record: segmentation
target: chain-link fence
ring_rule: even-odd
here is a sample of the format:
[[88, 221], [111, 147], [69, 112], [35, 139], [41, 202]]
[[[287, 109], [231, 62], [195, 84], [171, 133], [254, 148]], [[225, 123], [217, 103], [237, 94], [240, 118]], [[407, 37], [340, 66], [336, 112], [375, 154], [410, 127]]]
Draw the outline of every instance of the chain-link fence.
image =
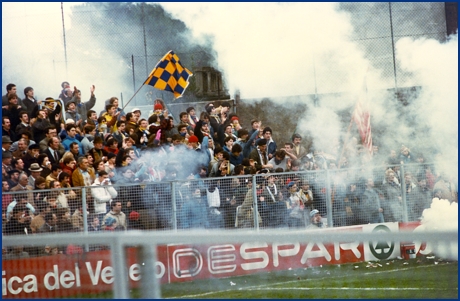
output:
[[[189, 31], [181, 21], [170, 19], [159, 5], [145, 4], [95, 4], [74, 7], [72, 18], [73, 25], [67, 35], [68, 45], [76, 45], [77, 41], [84, 39], [96, 40], [100, 36], [110, 36], [112, 45], [125, 55], [125, 64], [131, 66], [133, 73], [126, 76], [131, 77], [136, 87], [143, 81], [159, 59], [174, 45], [180, 45], [179, 49], [188, 49], [182, 53], [178, 53], [185, 65], [192, 69], [201, 66], [206, 66], [213, 63], [214, 57], [213, 50], [204, 46], [194, 45], [190, 46], [182, 40], [183, 35], [190, 35]], [[446, 16], [445, 4], [441, 2], [411, 3], [391, 2], [381, 3], [360, 3], [346, 2], [339, 5], [340, 10], [350, 13], [350, 20], [354, 28], [351, 39], [358, 44], [365, 55], [375, 67], [383, 70], [382, 74], [384, 79], [388, 79], [389, 85], [385, 88], [397, 88], [412, 85], [411, 75], [403, 71], [395, 57], [395, 45], [399, 39], [406, 37], [418, 37], [432, 38], [438, 41], [445, 41], [447, 37]], [[326, 92], [320, 87], [328, 83], [317, 82], [317, 92], [320, 94]], [[83, 31], [75, 24], [86, 24], [85, 29], [92, 29]], [[114, 26], [103, 26], [108, 22]], [[164, 98], [164, 93], [156, 96]], [[126, 39], [133, 42], [125, 43]], [[95, 25], [102, 22], [100, 27]], [[73, 59], [69, 55], [69, 61]], [[325, 78], [334, 76], [331, 74]]]
[[[159, 4], [135, 3], [103, 3], [93, 2], [72, 6], [70, 15], [62, 14], [62, 10], [68, 10], [69, 5], [56, 6], [45, 15], [30, 11], [27, 5], [16, 10], [26, 12], [25, 18], [14, 10], [3, 16], [4, 28], [11, 22], [18, 22], [26, 25], [25, 35], [30, 35], [42, 43], [46, 54], [31, 53], [24, 67], [18, 67], [5, 51], [2, 57], [3, 69], [10, 77], [2, 76], [2, 87], [12, 81], [23, 88], [29, 84], [27, 74], [40, 64], [47, 64], [49, 68], [40, 70], [57, 83], [87, 74], [96, 75], [95, 83], [111, 81], [116, 87], [99, 87], [107, 97], [115, 95], [121, 97], [121, 104], [140, 87], [154, 66], [165, 53], [172, 49], [180, 49], [177, 53], [185, 66], [192, 70], [208, 66], [218, 68], [216, 61], [217, 56], [210, 40], [205, 43], [193, 39], [190, 29], [180, 20], [172, 18]], [[349, 14], [353, 29], [351, 40], [359, 45], [365, 56], [375, 68], [381, 70], [385, 85], [384, 89], [412, 86], [416, 86], [411, 75], [403, 71], [395, 57], [395, 45], [399, 39], [406, 37], [421, 38], [432, 38], [438, 41], [445, 41], [447, 36], [446, 15], [450, 6], [446, 6], [443, 2], [404, 3], [400, 2], [377, 3], [345, 2], [338, 5], [339, 10]], [[158, 96], [168, 102], [172, 99], [172, 95], [152, 88], [137, 95], [132, 104], [136, 106], [147, 104]], [[321, 70], [321, 66], [316, 66], [316, 73], [325, 75], [316, 79], [314, 94], [330, 93], [326, 87], [336, 74], [328, 74], [328, 70]], [[4, 45], [18, 45], [23, 36], [4, 31], [2, 39]], [[33, 32], [34, 24], [52, 21], [56, 23], [54, 31]], [[184, 98], [178, 101], [191, 102], [198, 100], [192, 94], [196, 89], [193, 76]], [[25, 78], [11, 78], [15, 74], [14, 70], [20, 71]], [[46, 89], [57, 89], [53, 86]]]
[[[175, 50], [184, 65], [193, 72], [198, 68], [210, 66], [221, 70], [216, 61], [217, 54], [211, 42], [203, 45], [193, 39], [190, 31], [183, 22], [168, 15], [160, 5], [143, 3], [89, 3], [71, 6], [63, 2], [63, 10], [71, 10], [71, 15], [65, 13], [63, 19], [59, 4], [44, 15], [35, 13], [27, 4], [13, 4], [26, 13], [26, 17], [14, 13], [3, 15], [4, 29], [2, 40], [4, 45], [18, 45], [18, 39], [27, 36], [41, 46], [33, 51], [28, 51], [26, 60], [16, 60], [5, 46], [2, 55], [3, 70], [2, 87], [13, 81], [17, 86], [22, 99], [22, 89], [27, 86], [34, 87], [37, 100], [49, 96], [57, 97], [61, 90], [60, 83], [65, 80], [81, 89], [83, 100], [88, 99], [89, 88], [82, 86], [90, 73], [92, 80], [88, 84], [96, 84], [97, 103], [94, 108], [97, 113], [105, 109], [103, 101], [113, 96], [119, 97], [121, 108], [142, 84], [158, 60], [169, 50]], [[399, 60], [395, 59], [395, 44], [404, 37], [434, 39], [443, 43], [448, 36], [446, 14], [450, 6], [442, 2], [406, 3], [369, 3], [343, 2], [336, 7], [342, 12], [346, 12], [353, 27], [350, 38], [375, 70], [380, 70], [382, 89], [390, 89], [381, 93], [392, 100], [397, 87], [399, 99], [405, 104], [418, 97], [420, 85], [413, 76], [402, 69]], [[283, 99], [282, 105], [262, 102], [258, 105], [246, 98], [243, 91], [241, 102], [232, 104], [232, 108], [237, 111], [244, 127], [250, 128], [249, 121], [254, 118], [262, 120], [275, 130], [273, 134], [275, 141], [281, 141], [283, 133], [275, 127], [275, 121], [286, 126], [286, 132], [297, 132], [298, 118], [291, 117], [306, 115], [312, 106], [326, 102], [330, 94], [327, 88], [332, 78], [342, 80], [326, 66], [317, 64], [315, 79], [309, 77], [308, 84], [316, 83], [316, 87], [308, 90], [305, 95]], [[143, 117], [147, 118], [153, 107], [153, 101], [158, 97], [163, 99], [176, 120], [175, 125], [179, 123], [178, 116], [193, 102], [197, 112], [204, 111], [204, 103], [193, 96], [195, 75], [193, 75], [185, 96], [173, 102], [171, 93], [145, 85], [125, 110], [141, 107]], [[386, 125], [374, 118], [372, 127], [374, 142], [384, 144], [377, 141], [387, 129]], [[54, 31], [33, 31], [40, 24], [51, 21], [55, 22]], [[48, 81], [36, 82], [36, 74], [46, 74], [46, 79], [51, 80], [51, 86], [46, 86]], [[349, 112], [338, 114], [343, 117], [342, 124], [347, 127], [349, 120]], [[13, 30], [8, 30], [8, 24], [20, 23], [21, 27], [15, 26]], [[275, 109], [277, 119], [274, 120], [272, 111], [268, 110], [267, 105]], [[287, 103], [297, 103], [295, 109], [288, 108]], [[411, 110], [404, 114], [408, 116], [415, 111]], [[27, 31], [21, 31], [23, 25]], [[15, 63], [21, 61], [20, 67]]]
[[[3, 193], [2, 198], [5, 205], [3, 212], [3, 234], [8, 235], [32, 235], [39, 233], [143, 230], [224, 229], [248, 228], [253, 229], [280, 228], [291, 230], [319, 227], [337, 227], [375, 223], [420, 221], [424, 209], [429, 208], [433, 197], [445, 198], [455, 202], [457, 195], [447, 194], [442, 180], [436, 186], [430, 165], [407, 164], [403, 165], [381, 166], [367, 170], [357, 169], [335, 169], [206, 178], [192, 178], [182, 181], [141, 182], [132, 184], [96, 185], [89, 187], [46, 190], [35, 190]], [[43, 254], [45, 245], [28, 252], [31, 257]], [[87, 246], [91, 249], [98, 249], [98, 246]], [[62, 247], [59, 252], [66, 252]]]
[[[182, 21], [170, 17], [159, 4], [133, 3], [88, 3], [83, 5], [72, 7], [71, 27], [66, 33], [68, 60], [59, 62], [62, 67], [66, 64], [66, 69], [71, 70], [82, 62], [74, 59], [80, 55], [76, 50], [81, 47], [81, 41], [97, 41], [98, 48], [106, 55], [104, 59], [113, 60], [110, 64], [123, 68], [126, 72], [120, 73], [123, 77], [123, 81], [126, 85], [125, 96], [131, 95], [141, 86], [157, 63], [170, 49], [181, 49], [177, 53], [183, 65], [192, 70], [200, 66], [210, 66], [214, 58], [213, 51], [207, 46], [196, 43], [190, 39], [191, 33]], [[148, 104], [153, 105], [154, 98], [161, 98], [169, 103], [174, 97], [168, 93], [154, 89], [150, 89], [137, 95], [132, 102], [133, 106]], [[190, 85], [185, 94], [193, 98], [193, 94], [195, 82], [192, 76]], [[121, 105], [128, 100], [121, 98]], [[101, 60], [95, 57], [91, 60]], [[98, 61], [94, 66], [100, 66]]]
[[382, 70], [382, 75], [391, 85], [386, 88], [395, 88], [413, 86], [412, 75], [402, 70], [400, 63], [395, 57], [395, 46], [398, 40], [407, 37], [433, 39], [444, 43], [447, 37], [446, 14], [445, 3], [441, 2], [436, 3], [430, 2], [419, 3], [396, 2], [360, 3], [352, 2], [340, 3], [341, 9], [351, 14], [350, 20], [353, 25], [354, 31], [352, 36], [352, 40], [359, 44], [365, 55], [372, 63], [374, 67]]
[[[2, 258], [4, 284], [3, 294], [4, 298], [23, 298], [31, 295], [51, 298], [71, 296], [109, 298], [113, 296], [150, 297], [159, 295], [151, 281], [165, 283], [186, 280], [200, 272], [203, 264], [218, 275], [219, 269], [235, 271], [229, 265], [210, 265], [201, 256], [205, 254], [213, 261], [225, 262], [233, 256], [226, 253], [236, 251], [230, 240], [250, 229], [261, 235], [277, 232], [278, 240], [301, 234], [307, 238], [312, 229], [345, 227], [353, 230], [382, 226], [389, 227], [396, 232], [402, 227], [412, 229], [418, 225], [425, 209], [430, 208], [433, 197], [457, 201], [456, 191], [443, 179], [433, 177], [433, 164], [401, 164], [355, 169], [340, 169], [334, 168], [293, 172], [204, 178], [191, 178], [180, 181], [145, 181], [131, 184], [99, 185], [61, 189], [16, 191], [2, 194], [3, 239]], [[228, 238], [217, 246], [200, 246], [213, 240], [205, 236], [217, 230], [222, 231], [221, 239]], [[171, 231], [179, 235], [196, 234], [203, 236], [206, 240], [172, 239]], [[146, 239], [153, 234], [159, 234], [157, 238]], [[173, 244], [161, 245], [162, 240]], [[127, 237], [121, 233], [133, 233]], [[225, 236], [233, 232], [235, 236]], [[208, 274], [202, 272], [201, 278]], [[324, 229], [326, 235], [331, 233]]]

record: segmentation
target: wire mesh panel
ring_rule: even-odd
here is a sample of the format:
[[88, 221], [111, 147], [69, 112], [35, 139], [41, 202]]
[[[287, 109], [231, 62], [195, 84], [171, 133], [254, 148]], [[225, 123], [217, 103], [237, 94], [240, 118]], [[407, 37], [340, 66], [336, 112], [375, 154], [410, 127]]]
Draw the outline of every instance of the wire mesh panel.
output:
[[[120, 175], [125, 178], [114, 186], [117, 192], [117, 196], [111, 201], [109, 209], [105, 215], [102, 225], [103, 229], [107, 230], [107, 226], [112, 230], [146, 230], [156, 228], [154, 211], [155, 193], [152, 192], [152, 187], [138, 183], [133, 184], [134, 182], [130, 180], [136, 176], [132, 170], [126, 170]], [[113, 222], [112, 218], [117, 222], [115, 225], [111, 224]]]
[[82, 193], [82, 188], [75, 187], [71, 188], [46, 190], [15, 191], [1, 194], [5, 205], [2, 209], [3, 225], [3, 234], [8, 235], [22, 234], [31, 235], [39, 233], [72, 232], [85, 231], [84, 217], [86, 220], [87, 214], [87, 210], [83, 210], [85, 201], [80, 197]]
[[[117, 92], [111, 87], [98, 86], [99, 93], [104, 91], [105, 97], [125, 95], [131, 95], [147, 77], [154, 66], [165, 53], [172, 49], [183, 49], [178, 54], [185, 65], [192, 70], [206, 66], [213, 66], [216, 55], [210, 42], [203, 44], [192, 38], [191, 32], [184, 22], [173, 18], [159, 4], [141, 3], [101, 3], [95, 2], [70, 6], [65, 3], [55, 6], [45, 14], [39, 13], [29, 4], [19, 4], [4, 6], [10, 12], [3, 16], [6, 26], [17, 21], [24, 26], [2, 32], [4, 45], [17, 43], [19, 37], [26, 36], [45, 42], [42, 51], [29, 52], [27, 68], [10, 60], [4, 60], [4, 72], [12, 75], [16, 71], [26, 78], [23, 85], [18, 77], [13, 81], [22, 86], [27, 86], [26, 82], [32, 80], [37, 72], [43, 72], [43, 63], [47, 64], [45, 73], [50, 74], [55, 81], [59, 83], [77, 74], [92, 74], [94, 83], [108, 81], [117, 83]], [[383, 89], [413, 85], [414, 77], [401, 69], [399, 63], [394, 57], [396, 41], [405, 37], [418, 37], [433, 38], [442, 42], [446, 40], [446, 6], [444, 2], [408, 3], [403, 2], [383, 3], [341, 2], [337, 8], [349, 14], [353, 30], [350, 34], [353, 41], [358, 43], [361, 49], [374, 67], [380, 69], [385, 80], [381, 83]], [[151, 100], [159, 97], [167, 101], [173, 99], [170, 95], [161, 91], [151, 89], [140, 94], [133, 100], [133, 105], [152, 104]], [[317, 66], [318, 80], [318, 94], [328, 93], [328, 82], [337, 77], [330, 71]], [[33, 24], [43, 24], [53, 21], [53, 30], [45, 30]], [[198, 90], [193, 76], [188, 91]], [[2, 81], [3, 88], [12, 80], [5, 77]], [[50, 90], [54, 89], [52, 85], [36, 90]], [[102, 67], [112, 72], [99, 72]], [[67, 13], [62, 14], [61, 8]]]
[[[309, 185], [313, 187], [316, 183], [312, 181], [314, 172], [308, 173], [279, 173], [256, 175], [256, 183], [257, 205], [261, 220], [261, 228], [305, 229], [309, 223], [309, 215], [314, 205], [314, 199], [312, 190]], [[323, 214], [327, 214], [324, 209]], [[317, 200], [321, 199], [319, 196]]]
[[348, 12], [351, 16], [350, 20], [354, 27], [352, 38], [360, 47], [364, 52], [365, 56], [372, 62], [373, 66], [382, 70], [382, 77], [387, 80], [382, 88], [394, 87], [395, 88], [413, 85], [413, 79], [412, 75], [404, 71], [400, 66], [400, 61], [396, 60], [395, 55], [395, 46], [398, 41], [405, 37], [409, 37], [418, 38], [422, 36], [428, 38], [432, 38], [442, 42], [446, 40], [446, 28], [445, 5], [443, 2], [432, 3], [380, 2], [371, 3], [353, 2], [343, 2], [339, 4], [342, 10]]
[[177, 229], [191, 229], [195, 228], [208, 229], [231, 229], [247, 227], [253, 227], [250, 223], [252, 216], [251, 212], [246, 211], [245, 203], [252, 207], [252, 201], [248, 199], [251, 191], [252, 179], [250, 176], [242, 176], [238, 177], [226, 177], [195, 179], [191, 179], [186, 182], [177, 182], [178, 187], [176, 196], [177, 222]]
[[[201, 234], [234, 229], [253, 230], [258, 233], [266, 230], [308, 234], [310, 229], [346, 227], [337, 231], [373, 229], [381, 225], [396, 230], [416, 227], [424, 213], [432, 204], [433, 197], [449, 198], [448, 179], [441, 174], [436, 182], [432, 172], [432, 164], [400, 164], [359, 168], [339, 169], [330, 164], [327, 169], [306, 170], [297, 172], [265, 173], [241, 176], [193, 177], [181, 181], [165, 178], [160, 181], [142, 181], [61, 189], [11, 192], [3, 194], [3, 237], [8, 243], [1, 249], [4, 275], [3, 296], [7, 298], [44, 298], [97, 296], [102, 298], [116, 296], [151, 297], [154, 291], [138, 290], [139, 287], [148, 287], [152, 278], [142, 278], [141, 273], [155, 275], [153, 279], [162, 283], [170, 281], [186, 281], [194, 277], [206, 277], [214, 274], [236, 272], [231, 266], [214, 264], [223, 260], [217, 252], [236, 252], [237, 248], [244, 250], [252, 245], [225, 244], [201, 246], [199, 244], [179, 242], [173, 245], [145, 246], [141, 240], [125, 242], [124, 246], [111, 240], [126, 232], [147, 234], [147, 231], [160, 233], [184, 233], [193, 230]], [[122, 287], [114, 285], [115, 281], [128, 284]], [[210, 257], [209, 262], [203, 260], [203, 253]], [[224, 260], [234, 260], [238, 252]], [[47, 239], [41, 239], [40, 235], [46, 235]], [[122, 169], [124, 174], [131, 169]], [[71, 212], [72, 203], [76, 208]], [[111, 197], [103, 199], [104, 194]]]
[[[133, 181], [120, 181], [115, 185], [110, 184], [60, 189], [7, 192], [3, 193], [3, 231], [4, 235], [50, 232], [78, 232], [139, 230], [204, 229], [267, 228], [301, 229], [309, 226], [317, 211], [322, 226], [337, 227], [373, 223], [419, 221], [425, 209], [429, 208], [433, 197], [455, 200], [456, 194], [449, 193], [448, 182], [441, 177], [435, 181], [432, 164], [421, 164], [389, 165], [357, 169], [338, 169], [332, 165], [327, 169], [237, 176], [205, 177], [194, 177], [180, 181], [166, 177], [159, 181], [153, 181], [140, 175], [141, 180], [129, 169], [123, 169], [120, 175]], [[43, 226], [47, 222], [53, 230]]]
[[[373, 223], [415, 221], [419, 221], [424, 209], [429, 208], [434, 193], [427, 185], [427, 180], [424, 169], [425, 165], [416, 164], [411, 166], [403, 166], [397, 165], [376, 167], [367, 170], [353, 169], [331, 171], [331, 196], [334, 226], [343, 226]], [[406, 170], [403, 177], [401, 175], [402, 169]]]
[[[89, 243], [68, 241], [64, 242], [56, 237], [60, 235], [67, 237], [74, 237], [88, 231], [101, 231], [97, 215], [93, 221], [88, 215], [88, 211], [83, 209], [86, 204], [86, 198], [80, 197], [86, 194], [85, 188], [74, 187], [65, 189], [35, 190], [26, 193], [22, 191], [3, 194], [2, 199], [12, 200], [3, 212], [3, 237], [20, 237], [21, 244], [16, 246], [7, 246], [2, 248], [2, 266], [4, 274], [3, 298], [58, 298], [74, 296], [86, 297], [110, 290], [113, 282], [113, 270], [109, 267], [111, 263], [110, 245], [106, 243]], [[32, 238], [44, 234], [48, 239], [31, 242]], [[29, 198], [31, 193], [33, 197], [31, 202]]]

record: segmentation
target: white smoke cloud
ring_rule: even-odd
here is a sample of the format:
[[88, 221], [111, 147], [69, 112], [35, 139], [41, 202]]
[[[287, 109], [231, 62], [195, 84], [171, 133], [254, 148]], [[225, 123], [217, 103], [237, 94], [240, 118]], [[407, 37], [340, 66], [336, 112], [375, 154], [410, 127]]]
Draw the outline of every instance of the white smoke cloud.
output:
[[[445, 170], [452, 178], [457, 174], [458, 140], [458, 103], [458, 67], [458, 44], [456, 34], [446, 44], [427, 38], [419, 39], [403, 38], [396, 41], [396, 58], [399, 69], [413, 75], [401, 77], [398, 87], [423, 86], [422, 93], [411, 95], [410, 105], [405, 107], [390, 93], [381, 92], [395, 85], [382, 75], [384, 71], [367, 59], [358, 43], [352, 41], [354, 32], [349, 13], [339, 9], [338, 3], [160, 3], [164, 8], [191, 28], [196, 39], [212, 36], [217, 53], [219, 66], [224, 72], [231, 95], [238, 89], [243, 100], [267, 98], [284, 105], [286, 101], [282, 96], [295, 95], [320, 94], [340, 92], [336, 97], [322, 98], [320, 108], [310, 106], [309, 112], [299, 121], [298, 132], [312, 134], [316, 145], [323, 149], [326, 138], [346, 137], [347, 128], [338, 122], [339, 111], [352, 109], [363, 89], [364, 78], [367, 86], [366, 98], [371, 105], [371, 125], [380, 132], [373, 137], [379, 147], [395, 149], [398, 153], [402, 143], [414, 152], [423, 152], [430, 162], [434, 160], [435, 151], [439, 152], [437, 162], [440, 170]], [[448, 163], [443, 165], [439, 158], [447, 159]], [[355, 14], [352, 18], [368, 18]], [[356, 127], [352, 133], [356, 138]]]
[[457, 178], [458, 172], [458, 61], [458, 35], [453, 35], [445, 44], [432, 39], [417, 39], [403, 38], [396, 43], [397, 55], [402, 69], [413, 74], [412, 80], [423, 87], [422, 93], [417, 100], [417, 106], [412, 108], [419, 119], [424, 121], [431, 130], [432, 134], [426, 137], [428, 142], [438, 146], [439, 155], [436, 159], [442, 170], [446, 171], [450, 177]]
[[[435, 149], [449, 162], [443, 168], [453, 177], [457, 176], [458, 138], [458, 98], [457, 35], [445, 43], [427, 39], [400, 39], [396, 44], [397, 60], [401, 69], [412, 74], [401, 86], [423, 86], [422, 94], [408, 107], [404, 108], [388, 93], [382, 93], [381, 89], [393, 86], [381, 75], [383, 71], [366, 59], [361, 46], [351, 40], [356, 38], [349, 13], [339, 9], [339, 3], [160, 3], [172, 16], [181, 20], [191, 29], [196, 41], [212, 41], [217, 54], [218, 66], [223, 70], [231, 96], [238, 88], [243, 99], [267, 97], [285, 106], [284, 96], [318, 94], [322, 95], [319, 108], [304, 98], [297, 98], [310, 106], [305, 116], [295, 116], [299, 125], [296, 130], [303, 135], [311, 134], [320, 149], [327, 143], [326, 137], [330, 137], [331, 141], [346, 136], [347, 126], [339, 122], [340, 112], [352, 109], [362, 89], [364, 78], [368, 89], [366, 96], [371, 104], [371, 123], [374, 129], [380, 128], [380, 136], [373, 137], [379, 146], [398, 149], [403, 142], [413, 150]], [[58, 95], [61, 81], [67, 80], [81, 89], [83, 100], [89, 98], [89, 85], [96, 84], [97, 110], [103, 110], [103, 101], [124, 91], [134, 92], [132, 87], [126, 87], [119, 75], [133, 72], [125, 64], [95, 37], [79, 35], [80, 45], [68, 45], [69, 71], [65, 71], [60, 3], [2, 3], [3, 83], [16, 82], [21, 97], [23, 88], [29, 85], [34, 87], [38, 98]], [[64, 3], [66, 31], [76, 29], [80, 25], [70, 13], [73, 3]], [[420, 132], [417, 139], [413, 138], [413, 120], [431, 130]], [[131, 95], [124, 94], [125, 104]], [[336, 96], [324, 94], [338, 92]], [[352, 18], [362, 18], [357, 13]], [[424, 155], [432, 160], [429, 152]], [[274, 131], [282, 130], [274, 125]], [[355, 127], [352, 133], [357, 138]]]
[[[322, 97], [320, 107], [311, 105], [304, 116], [300, 116], [296, 130], [301, 134], [312, 136], [315, 147], [328, 151], [337, 141], [346, 136], [347, 129], [340, 121], [339, 112], [353, 107], [359, 97], [370, 102], [371, 126], [380, 128], [379, 136], [373, 136], [379, 146], [398, 151], [402, 143], [408, 146], [415, 152], [435, 150], [439, 152], [435, 159], [432, 153], [423, 153], [429, 161], [436, 160], [437, 171], [445, 171], [457, 184], [458, 164], [458, 41], [457, 34], [444, 43], [431, 39], [402, 38], [396, 44], [396, 59], [400, 69], [412, 75], [402, 77], [408, 81], [399, 83], [399, 87], [422, 86], [422, 93], [411, 95], [410, 105], [405, 107], [395, 99], [393, 93], [383, 93], [382, 89], [392, 88], [394, 84], [383, 79], [382, 71], [367, 60], [359, 47], [350, 40], [353, 30], [348, 13], [338, 10], [337, 4], [327, 3], [161, 3], [166, 10], [189, 26], [197, 39], [211, 34], [218, 56], [218, 65], [223, 69], [231, 95], [236, 89], [240, 90], [242, 99], [269, 97], [273, 101], [289, 106], [293, 104], [284, 104], [283, 96], [345, 92], [335, 96]], [[424, 212], [426, 228], [444, 230], [437, 225], [448, 225], [448, 230], [458, 228], [456, 204], [447, 206], [433, 202], [432, 208]], [[414, 120], [419, 129], [414, 139]], [[363, 83], [368, 87], [364, 94]]]
[[[297, 101], [309, 103], [309, 109], [305, 116], [294, 116], [298, 123], [296, 131], [305, 137], [307, 135], [313, 139], [315, 147], [326, 151], [331, 148], [330, 141], [337, 141], [346, 136], [347, 128], [340, 124], [339, 111], [353, 107], [362, 91], [364, 78], [369, 91], [366, 96], [370, 99], [374, 96], [373, 91], [389, 86], [381, 76], [381, 71], [372, 66], [356, 43], [351, 41], [353, 30], [350, 20], [350, 14], [339, 10], [336, 3], [160, 3], [165, 9], [189, 26], [196, 39], [212, 36], [218, 59], [219, 67], [223, 70], [231, 96], [237, 89], [245, 101], [265, 97], [286, 107], [291, 105], [285, 97], [293, 95], [329, 94], [322, 97], [320, 107], [314, 106], [312, 102], [301, 97]], [[378, 114], [387, 107], [382, 99], [378, 99], [371, 110]], [[269, 121], [276, 124], [275, 120]], [[327, 93], [339, 93], [334, 95]]]
[[332, 148], [335, 146], [333, 142], [340, 141], [341, 125], [337, 115], [332, 108], [326, 107], [319, 107], [309, 114], [309, 118], [305, 118], [300, 121], [298, 125], [299, 131], [301, 135], [308, 135], [314, 139], [315, 148], [324, 151], [329, 154], [332, 153]]
[[[424, 210], [421, 223], [425, 231], [433, 232], [440, 231], [438, 232], [447, 231], [458, 231], [458, 203], [451, 203], [447, 200], [434, 198], [430, 207], [430, 208]], [[433, 253], [442, 258], [456, 260], [458, 260], [458, 242], [440, 241], [442, 242], [430, 243]]]
[[[48, 96], [52, 96], [56, 97], [59, 93], [59, 87], [54, 84], [60, 80], [55, 77], [54, 69], [56, 61], [60, 60], [64, 61], [64, 54], [59, 50], [63, 44], [62, 25], [60, 10], [60, 3], [2, 3], [2, 79], [7, 81], [7, 83], [15, 83], [18, 87], [18, 97], [24, 98], [21, 88], [28, 86], [34, 87], [35, 93], [41, 100]], [[45, 78], [49, 80], [42, 80]]]
[[191, 28], [195, 38], [201, 38], [208, 35], [213, 35], [214, 47], [218, 54], [218, 62], [225, 74], [230, 94], [239, 89], [243, 98], [273, 97], [322, 93], [349, 91], [350, 87], [359, 87], [363, 79], [352, 75], [365, 71], [368, 65], [361, 52], [349, 39], [353, 29], [349, 21], [349, 14], [338, 11], [336, 3], [160, 3], [164, 8]]
[[[103, 40], [91, 37], [89, 33], [78, 37], [77, 45], [69, 38], [68, 34], [72, 27], [79, 24], [72, 24], [71, 6], [79, 5], [83, 2], [67, 2], [63, 3], [67, 49], [67, 68], [65, 62], [64, 41], [61, 8], [61, 3], [57, 2], [51, 3], [20, 3], [14, 2], [8, 3], [2, 2], [2, 76], [3, 90], [7, 83], [13, 83], [17, 85], [19, 98], [24, 98], [23, 89], [28, 86], [33, 86], [36, 99], [43, 99], [47, 97], [58, 97], [61, 90], [60, 84], [64, 81], [70, 82], [71, 86], [75, 86], [82, 91], [82, 101], [87, 101], [90, 97], [90, 85], [95, 84], [96, 88], [95, 93], [97, 102], [94, 108], [99, 113], [105, 106], [104, 101], [113, 96], [120, 97], [120, 91], [132, 91], [133, 87], [125, 87], [126, 83], [120, 79], [120, 74], [130, 73], [131, 69], [122, 63], [122, 59], [102, 44]], [[131, 97], [125, 93], [125, 97]]]

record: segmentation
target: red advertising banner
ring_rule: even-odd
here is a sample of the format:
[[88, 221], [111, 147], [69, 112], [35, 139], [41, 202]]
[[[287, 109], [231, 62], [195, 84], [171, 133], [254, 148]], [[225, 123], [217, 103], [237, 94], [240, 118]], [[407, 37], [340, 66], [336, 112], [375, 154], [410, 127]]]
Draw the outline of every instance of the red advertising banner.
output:
[[[225, 277], [249, 274], [256, 272], [265, 272], [277, 270], [287, 270], [291, 268], [305, 268], [327, 264], [338, 264], [348, 262], [357, 262], [364, 261], [364, 248], [362, 243], [356, 242], [345, 242], [333, 244], [326, 244], [314, 242], [304, 243], [295, 242], [287, 244], [277, 243], [270, 244], [262, 241], [238, 244], [204, 245], [180, 245], [168, 246], [168, 257], [170, 269], [169, 274], [170, 282], [190, 281], [194, 279], [203, 279]], [[336, 231], [356, 231], [361, 232], [361, 226], [347, 229], [332, 229]]]
[[[267, 243], [262, 241], [237, 244], [204, 245], [200, 244], [178, 244], [158, 247], [158, 256], [155, 269], [157, 278], [163, 283], [181, 282], [199, 279], [218, 278], [270, 271], [312, 267], [321, 265], [360, 262], [368, 260], [369, 247], [358, 241], [348, 241], [324, 244], [320, 242]], [[111, 261], [110, 250], [68, 255], [59, 255], [13, 260], [2, 260], [2, 298], [62, 298], [74, 296], [78, 294], [93, 294], [112, 290], [115, 275]], [[141, 277], [140, 273], [142, 264], [138, 257], [135, 248], [128, 248], [127, 253], [127, 270], [130, 288], [138, 288]], [[371, 232], [385, 224], [326, 229], [323, 231], [366, 232]], [[414, 230], [418, 227], [419, 223], [399, 224], [399, 229]], [[399, 246], [395, 246], [397, 253], [390, 252], [386, 256], [390, 257], [399, 254]], [[397, 225], [388, 225], [388, 229], [398, 229]]]
[[[2, 260], [2, 298], [62, 298], [74, 296], [78, 294], [91, 294], [111, 291], [115, 276], [112, 264], [110, 250], [104, 251], [94, 251], [81, 254], [64, 255], [60, 254], [49, 256], [12, 260]], [[137, 288], [139, 284], [141, 266], [138, 262], [135, 248], [127, 248], [127, 270], [131, 288]], [[156, 264], [158, 273], [157, 277], [161, 278], [161, 282], [168, 283], [167, 270], [167, 246], [158, 246], [159, 258]]]

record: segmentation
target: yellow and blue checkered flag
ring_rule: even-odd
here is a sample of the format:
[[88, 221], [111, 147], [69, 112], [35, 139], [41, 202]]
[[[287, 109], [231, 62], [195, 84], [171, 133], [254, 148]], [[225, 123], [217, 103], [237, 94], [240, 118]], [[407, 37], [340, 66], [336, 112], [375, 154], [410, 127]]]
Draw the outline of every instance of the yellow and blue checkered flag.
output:
[[187, 68], [183, 67], [178, 56], [171, 50], [157, 63], [157, 64], [150, 74], [148, 78], [144, 83], [152, 86], [157, 89], [169, 91], [174, 93], [175, 98], [181, 97], [187, 87], [189, 83], [188, 81], [189, 77], [193, 75]]

